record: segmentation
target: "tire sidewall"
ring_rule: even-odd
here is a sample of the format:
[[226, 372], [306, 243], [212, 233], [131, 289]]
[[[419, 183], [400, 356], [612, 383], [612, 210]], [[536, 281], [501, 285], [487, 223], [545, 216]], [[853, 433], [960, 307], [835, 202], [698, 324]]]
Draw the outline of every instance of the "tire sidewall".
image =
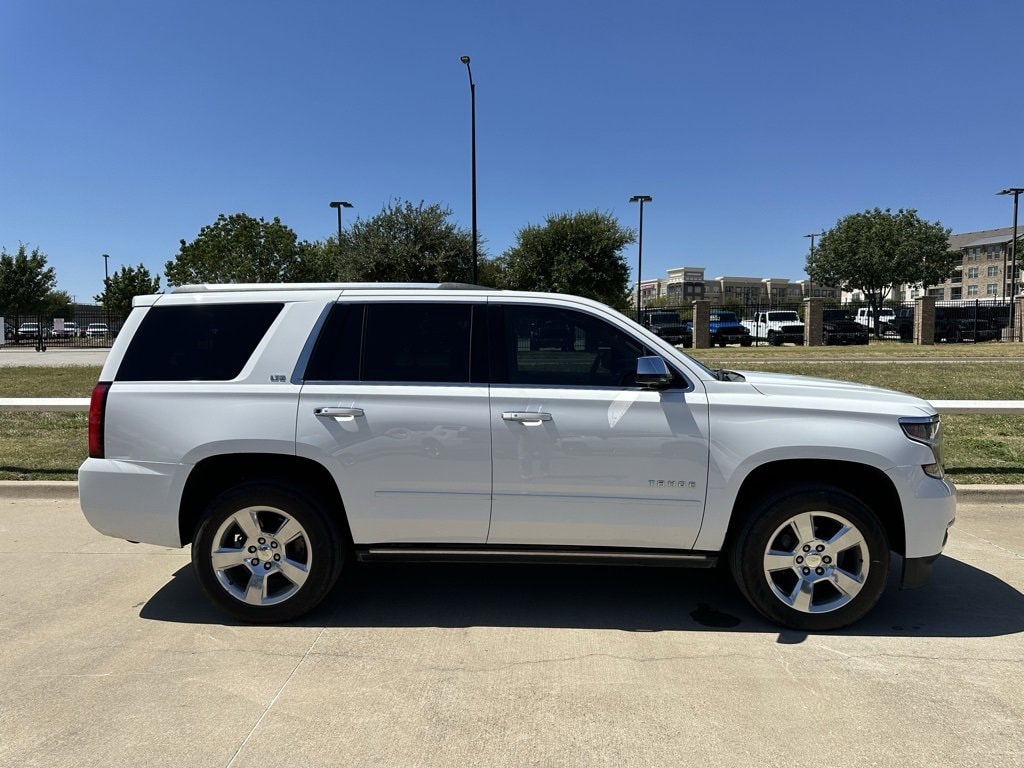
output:
[[[762, 615], [775, 622], [794, 629], [813, 631], [836, 629], [857, 621], [870, 611], [880, 598], [888, 578], [890, 552], [888, 539], [882, 526], [872, 511], [857, 498], [839, 489], [827, 487], [808, 487], [768, 500], [754, 512], [730, 554], [733, 574], [743, 594]], [[763, 571], [763, 557], [771, 536], [785, 521], [802, 512], [830, 512], [843, 516], [859, 529], [867, 546], [870, 560], [868, 577], [857, 596], [843, 607], [827, 613], [810, 614], [797, 611], [780, 601], [770, 587]]]
[[[201, 585], [208, 596], [215, 604], [236, 618], [249, 623], [278, 623], [292, 620], [308, 612], [320, 603], [336, 582], [342, 566], [344, 553], [341, 537], [320, 504], [305, 497], [298, 489], [283, 484], [255, 482], [240, 485], [223, 492], [210, 502], [192, 541], [192, 563]], [[293, 596], [281, 603], [269, 606], [251, 606], [230, 595], [220, 583], [212, 566], [211, 553], [215, 535], [223, 522], [239, 510], [253, 506], [265, 506], [275, 508], [295, 518], [305, 531], [311, 555], [311, 566], [305, 582]]]

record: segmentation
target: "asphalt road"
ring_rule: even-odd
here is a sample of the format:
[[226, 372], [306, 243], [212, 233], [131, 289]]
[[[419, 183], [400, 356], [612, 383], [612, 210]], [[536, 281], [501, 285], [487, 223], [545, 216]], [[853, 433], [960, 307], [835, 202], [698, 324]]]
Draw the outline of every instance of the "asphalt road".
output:
[[324, 766], [616, 766], [1021, 765], [1024, 761], [1024, 509], [1014, 504], [964, 505], [932, 583], [919, 591], [887, 593], [873, 615], [848, 631], [817, 636], [779, 630], [754, 616], [725, 577], [715, 572], [584, 567], [473, 566], [364, 566], [352, 571], [319, 611], [296, 626], [256, 627], [233, 624], [206, 604], [188, 565], [188, 552], [114, 541], [89, 529], [75, 502], [1, 499], [0, 516], [4, 566], [0, 594], [0, 766]]

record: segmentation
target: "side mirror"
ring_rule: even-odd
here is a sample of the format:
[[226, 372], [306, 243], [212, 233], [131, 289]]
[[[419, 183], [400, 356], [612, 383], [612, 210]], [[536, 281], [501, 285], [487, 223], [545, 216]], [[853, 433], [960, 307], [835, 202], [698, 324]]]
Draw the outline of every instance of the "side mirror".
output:
[[638, 385], [654, 388], [664, 388], [671, 384], [673, 376], [663, 358], [655, 355], [637, 358], [637, 363], [635, 379]]

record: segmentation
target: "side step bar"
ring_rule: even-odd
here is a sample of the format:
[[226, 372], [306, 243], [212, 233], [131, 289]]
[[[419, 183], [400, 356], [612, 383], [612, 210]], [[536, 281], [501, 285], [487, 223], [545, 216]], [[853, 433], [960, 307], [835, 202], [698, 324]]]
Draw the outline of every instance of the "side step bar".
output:
[[361, 562], [505, 563], [590, 564], [671, 567], [710, 568], [717, 564], [717, 553], [672, 550], [579, 548], [565, 547], [539, 547], [438, 545], [433, 546], [388, 544], [356, 547], [356, 559]]

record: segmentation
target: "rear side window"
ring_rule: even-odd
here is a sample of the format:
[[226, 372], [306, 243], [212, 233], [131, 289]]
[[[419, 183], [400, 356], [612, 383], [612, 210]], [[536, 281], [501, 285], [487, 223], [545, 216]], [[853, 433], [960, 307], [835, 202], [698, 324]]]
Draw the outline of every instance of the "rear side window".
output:
[[236, 378], [283, 307], [283, 303], [255, 303], [154, 307], [149, 310], [132, 339], [115, 377], [119, 381], [222, 381]]
[[[417, 383], [470, 383], [471, 341], [473, 334], [474, 309], [472, 304], [414, 303], [381, 302], [376, 304], [338, 304], [332, 310], [318, 339], [304, 377], [306, 381], [345, 381]], [[477, 371], [474, 381], [485, 378], [486, 349], [478, 349]], [[478, 341], [485, 342], [483, 333], [477, 332]]]

